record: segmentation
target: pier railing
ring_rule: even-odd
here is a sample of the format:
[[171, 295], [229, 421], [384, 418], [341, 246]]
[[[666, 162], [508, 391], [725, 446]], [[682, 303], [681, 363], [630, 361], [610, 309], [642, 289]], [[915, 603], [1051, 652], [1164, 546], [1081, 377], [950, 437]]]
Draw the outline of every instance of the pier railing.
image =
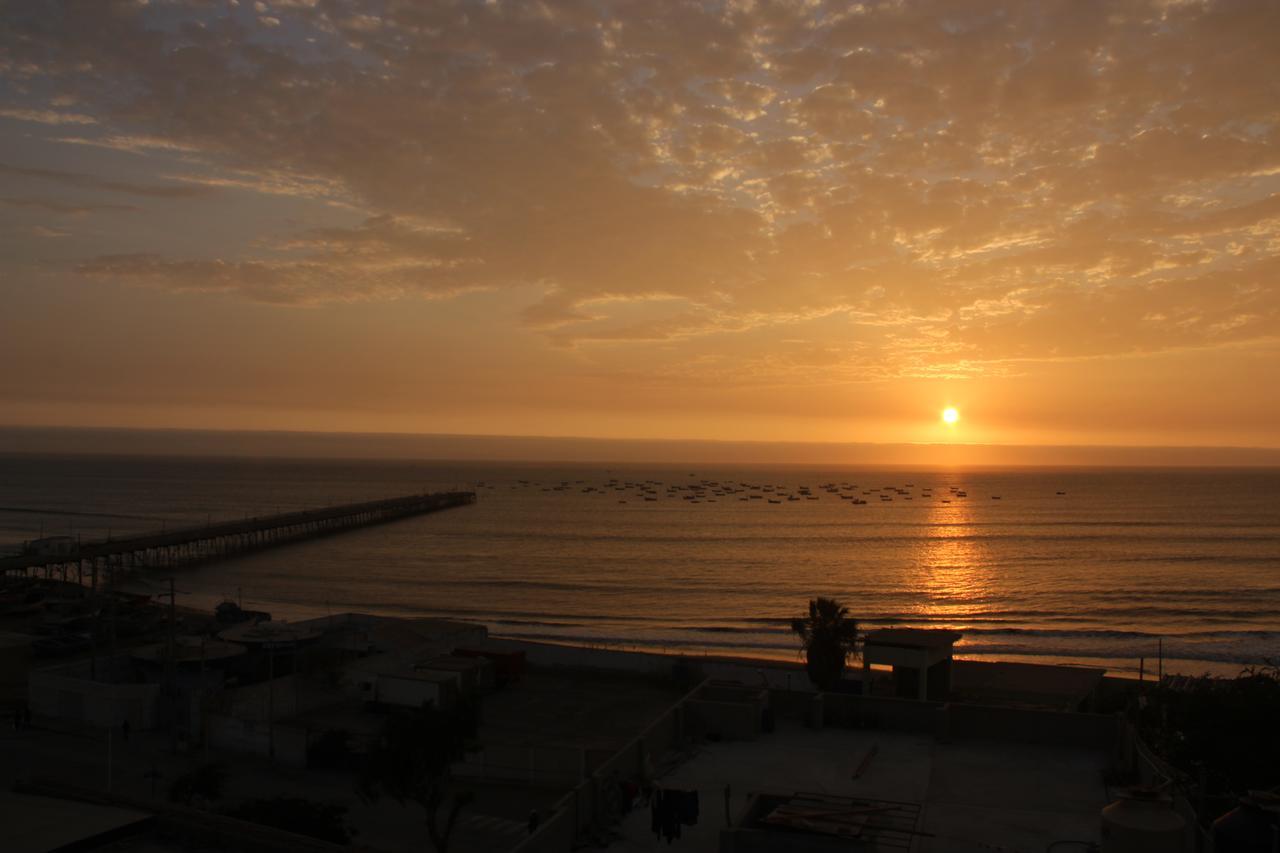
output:
[[0, 558], [0, 573], [23, 572], [82, 583], [87, 573], [95, 583], [99, 571], [140, 568], [165, 568], [242, 553], [474, 503], [475, 492], [457, 491], [419, 494], [348, 504], [141, 534], [122, 538], [75, 543], [60, 553], [42, 553], [33, 548], [21, 554]]

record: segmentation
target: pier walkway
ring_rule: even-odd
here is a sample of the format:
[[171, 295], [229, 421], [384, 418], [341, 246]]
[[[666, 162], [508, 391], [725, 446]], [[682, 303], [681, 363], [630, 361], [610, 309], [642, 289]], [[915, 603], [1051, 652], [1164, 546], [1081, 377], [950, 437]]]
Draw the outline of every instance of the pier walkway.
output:
[[83, 584], [86, 577], [96, 587], [100, 571], [110, 574], [140, 568], [166, 568], [218, 558], [474, 503], [476, 493], [459, 491], [412, 495], [210, 524], [84, 543], [68, 541], [63, 548], [43, 549], [36, 542], [23, 553], [0, 558], [0, 575], [15, 572], [61, 579]]

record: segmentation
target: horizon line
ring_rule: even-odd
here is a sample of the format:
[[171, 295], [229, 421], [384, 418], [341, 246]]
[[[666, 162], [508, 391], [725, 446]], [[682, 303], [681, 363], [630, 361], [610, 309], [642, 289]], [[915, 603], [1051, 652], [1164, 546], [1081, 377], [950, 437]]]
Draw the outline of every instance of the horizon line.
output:
[[[1114, 459], [1035, 461], [936, 459], [938, 464], [1007, 467], [1280, 467], [1280, 447], [1228, 445], [1021, 444], [891, 442], [785, 441], [691, 438], [626, 438], [586, 436], [467, 433], [357, 432], [310, 430], [0, 424], [0, 435], [26, 437], [16, 449], [0, 445], [0, 454], [77, 453], [91, 455], [191, 455], [341, 459], [396, 458], [437, 459], [441, 461], [677, 463], [842, 465], [857, 464], [907, 465], [929, 463], [924, 460], [894, 460], [797, 458], [752, 460], [744, 459], [635, 458], [627, 453], [621, 458], [513, 457], [508, 453], [493, 457], [476, 457], [477, 445], [520, 444], [541, 445], [544, 452], [556, 444], [590, 445], [597, 453], [605, 447], [660, 450], [714, 448], [722, 453], [738, 450], [773, 451], [787, 456], [824, 451], [943, 456], [1007, 454], [1013, 456], [1058, 453], [1075, 457], [1166, 454], [1181, 458], [1139, 461]], [[421, 455], [430, 448], [399, 448], [410, 455], [394, 455], [395, 447], [368, 448], [351, 456], [340, 452], [351, 448], [315, 446], [327, 442], [338, 444], [357, 439], [370, 439], [384, 443], [425, 442], [455, 442], [443, 456]], [[120, 447], [118, 442], [107, 441], [105, 447], [61, 447], [72, 435], [102, 439], [159, 436], [198, 446], [154, 447]], [[270, 447], [281, 439], [308, 440], [309, 448], [292, 444]], [[1215, 461], [1187, 459], [1192, 455], [1232, 457]], [[235, 438], [248, 445], [237, 449], [225, 445]], [[1249, 460], [1239, 458], [1244, 455], [1263, 457]]]

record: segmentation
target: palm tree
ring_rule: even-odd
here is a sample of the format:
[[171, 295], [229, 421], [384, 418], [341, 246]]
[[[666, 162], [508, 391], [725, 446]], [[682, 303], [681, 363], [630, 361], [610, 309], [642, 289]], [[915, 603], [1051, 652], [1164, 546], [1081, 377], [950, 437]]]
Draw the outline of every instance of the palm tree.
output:
[[821, 690], [830, 689], [838, 682], [844, 670], [847, 658], [855, 651], [858, 638], [858, 627], [856, 621], [849, 617], [849, 610], [834, 599], [818, 597], [809, 601], [808, 616], [791, 620], [791, 629], [800, 637], [802, 648], [806, 656], [806, 668], [812, 682]]

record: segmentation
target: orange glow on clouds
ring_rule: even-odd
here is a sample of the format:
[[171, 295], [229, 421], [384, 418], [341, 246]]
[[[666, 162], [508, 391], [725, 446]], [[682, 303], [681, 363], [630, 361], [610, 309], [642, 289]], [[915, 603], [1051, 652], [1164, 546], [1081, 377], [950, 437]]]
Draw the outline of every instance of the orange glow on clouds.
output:
[[[1258, 392], [1280, 369], [1280, 120], [1273, 85], [1280, 75], [1280, 17], [1271, 3], [1105, 0], [1086, 15], [1075, 4], [811, 3], [385, 3], [340, 15], [341, 4], [80, 4], [73, 16], [53, 1], [27, 5], [0, 28], [0, 152], [0, 423], [473, 433], [736, 440], [1280, 446], [1280, 396]], [[980, 420], [923, 418], [921, 401], [956, 400]]]

